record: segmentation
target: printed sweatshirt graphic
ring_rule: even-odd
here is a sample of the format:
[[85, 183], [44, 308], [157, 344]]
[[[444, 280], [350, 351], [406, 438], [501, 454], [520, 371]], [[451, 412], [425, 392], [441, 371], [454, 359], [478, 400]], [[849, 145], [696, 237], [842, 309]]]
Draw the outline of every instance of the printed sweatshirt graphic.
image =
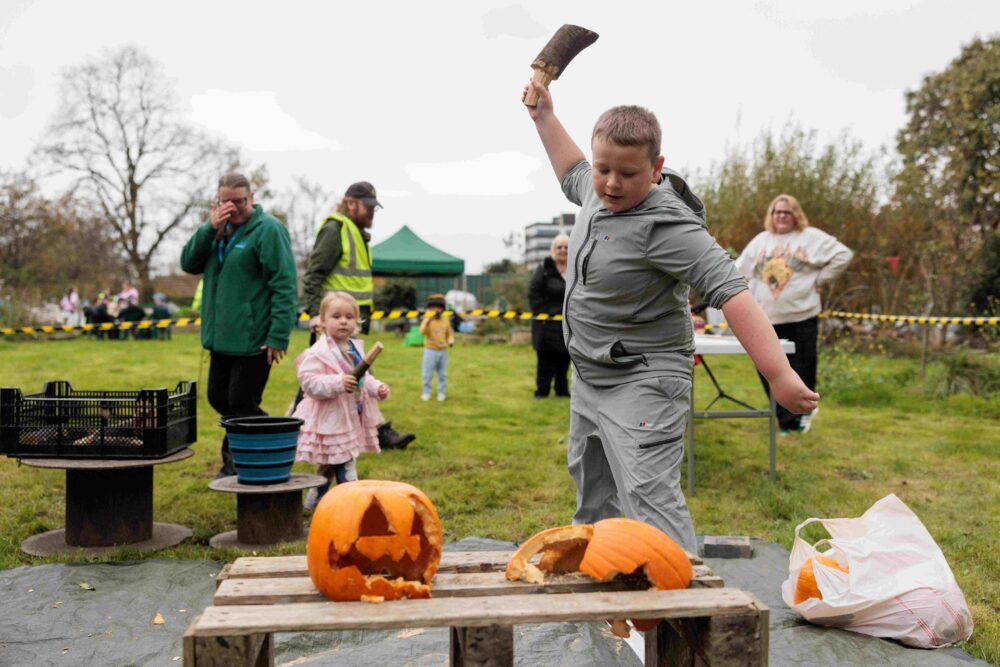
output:
[[752, 294], [764, 310], [772, 324], [779, 324], [802, 321], [818, 315], [821, 309], [820, 297], [815, 288], [831, 281], [845, 271], [854, 254], [833, 236], [813, 227], [786, 234], [760, 233], [748, 245], [736, 262], [738, 270], [749, 280]]

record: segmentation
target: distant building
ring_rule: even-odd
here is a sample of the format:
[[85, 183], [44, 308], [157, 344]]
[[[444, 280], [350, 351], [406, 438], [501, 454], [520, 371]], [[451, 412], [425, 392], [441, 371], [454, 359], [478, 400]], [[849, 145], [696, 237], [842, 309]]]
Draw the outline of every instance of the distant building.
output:
[[530, 224], [525, 227], [525, 242], [524, 247], [525, 263], [531, 271], [540, 264], [544, 259], [550, 255], [552, 240], [560, 233], [569, 233], [575, 221], [575, 213], [565, 213], [553, 218], [551, 222], [539, 222]]

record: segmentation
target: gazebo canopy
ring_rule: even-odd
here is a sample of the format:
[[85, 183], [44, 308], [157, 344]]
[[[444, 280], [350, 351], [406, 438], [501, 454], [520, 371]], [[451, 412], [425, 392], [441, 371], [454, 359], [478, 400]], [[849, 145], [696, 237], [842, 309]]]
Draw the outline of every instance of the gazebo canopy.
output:
[[384, 241], [372, 247], [373, 274], [377, 276], [449, 276], [462, 275], [464, 271], [464, 260], [448, 254], [429, 244], [413, 232], [408, 226], [404, 225], [400, 230]]

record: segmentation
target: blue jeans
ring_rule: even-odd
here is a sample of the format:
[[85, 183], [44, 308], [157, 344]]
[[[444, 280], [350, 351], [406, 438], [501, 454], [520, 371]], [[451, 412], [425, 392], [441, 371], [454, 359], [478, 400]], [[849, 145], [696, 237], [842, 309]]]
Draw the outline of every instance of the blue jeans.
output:
[[448, 350], [438, 350], [425, 348], [422, 365], [423, 388], [422, 395], [430, 395], [432, 392], [432, 377], [435, 371], [438, 376], [438, 395], [443, 396], [446, 394], [447, 382], [447, 372]]

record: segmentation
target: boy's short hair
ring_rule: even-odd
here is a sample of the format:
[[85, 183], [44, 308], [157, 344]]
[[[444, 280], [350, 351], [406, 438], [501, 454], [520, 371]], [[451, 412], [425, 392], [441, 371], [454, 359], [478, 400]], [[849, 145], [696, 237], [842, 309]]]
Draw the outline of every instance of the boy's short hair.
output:
[[662, 132], [656, 116], [650, 110], [634, 105], [624, 105], [611, 108], [601, 114], [594, 127], [592, 135], [592, 142], [598, 137], [622, 146], [636, 146], [645, 147], [651, 162], [655, 162], [661, 153]]

